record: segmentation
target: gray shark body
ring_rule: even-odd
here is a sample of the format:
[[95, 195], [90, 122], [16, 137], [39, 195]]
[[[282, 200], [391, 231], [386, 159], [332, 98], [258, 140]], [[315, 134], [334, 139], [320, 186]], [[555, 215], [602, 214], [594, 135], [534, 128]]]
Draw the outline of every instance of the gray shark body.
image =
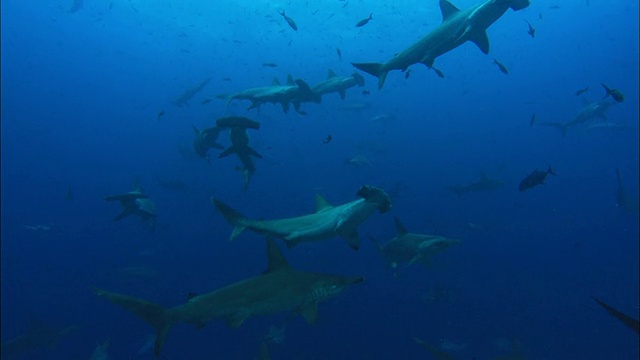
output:
[[401, 223], [398, 218], [394, 218], [397, 231], [397, 236], [385, 244], [379, 247], [381, 252], [392, 268], [396, 268], [398, 264], [404, 263], [408, 265], [415, 263], [419, 263], [425, 266], [430, 266], [430, 260], [431, 256], [447, 248], [452, 245], [459, 243], [459, 240], [452, 239], [440, 236], [409, 233]]
[[213, 78], [207, 78], [194, 87], [188, 89], [179, 97], [175, 100], [173, 102], [176, 106], [183, 107], [184, 105], [188, 105], [188, 101], [192, 98], [204, 88]]
[[332, 207], [322, 196], [316, 195], [316, 209], [314, 213], [297, 217], [272, 220], [254, 220], [248, 219], [227, 205], [216, 199], [211, 200], [228, 222], [232, 224], [234, 228], [230, 239], [234, 240], [243, 230], [247, 229], [269, 237], [283, 239], [288, 247], [292, 247], [301, 242], [319, 241], [339, 236], [345, 238], [352, 249], [357, 250], [359, 246], [359, 239], [357, 231], [357, 227], [368, 218], [376, 209], [383, 213], [389, 210], [391, 206], [391, 202], [387, 194], [382, 189], [366, 185], [361, 187], [357, 194], [361, 198], [348, 203]]
[[232, 145], [220, 154], [219, 159], [235, 153], [242, 164], [241, 170], [245, 177], [245, 189], [248, 187], [250, 179], [256, 169], [255, 168], [252, 157], [263, 158], [263, 156], [249, 146], [249, 139], [246, 129], [259, 129], [261, 124], [245, 117], [230, 116], [230, 117], [221, 118], [217, 120], [217, 126], [222, 129], [226, 128], [230, 128], [230, 138]]
[[152, 228], [154, 228], [156, 216], [157, 217], [155, 205], [148, 197], [140, 186], [136, 182], [135, 189], [132, 191], [127, 193], [116, 195], [106, 196], [105, 201], [119, 201], [123, 209], [114, 219], [115, 222], [130, 216], [138, 216], [141, 220], [149, 223]]
[[34, 349], [47, 347], [50, 348], [57, 346], [58, 342], [81, 327], [77, 325], [74, 325], [62, 328], [53, 328], [40, 323], [33, 323], [27, 333], [15, 338], [2, 343], [0, 347], [2, 358], [9, 358], [14, 355]]
[[365, 82], [363, 76], [359, 74], [354, 72], [351, 76], [345, 77], [340, 77], [335, 74], [332, 70], [328, 70], [328, 75], [327, 79], [315, 85], [312, 89], [312, 91], [320, 95], [324, 95], [329, 93], [333, 93], [335, 92], [339, 94], [341, 99], [344, 99], [346, 95], [346, 90], [352, 87], [359, 86], [364, 86]]
[[460, 196], [465, 193], [477, 192], [494, 190], [500, 188], [505, 184], [503, 182], [498, 180], [489, 178], [489, 177], [481, 171], [479, 180], [465, 185], [461, 185], [457, 184], [452, 186], [445, 187]]
[[599, 118], [603, 120], [607, 120], [605, 112], [616, 103], [606, 100], [602, 100], [593, 102], [589, 102], [586, 100], [584, 100], [584, 105], [582, 109], [568, 122], [563, 125], [567, 128], [571, 127], [588, 122], [590, 120], [595, 118]]
[[488, 0], [468, 9], [460, 10], [446, 0], [439, 0], [440, 7], [443, 19], [442, 23], [431, 32], [406, 49], [396, 55], [386, 63], [351, 63], [357, 68], [379, 78], [378, 89], [382, 88], [389, 71], [396, 70], [404, 71], [410, 66], [417, 63], [421, 63], [431, 68], [435, 59], [439, 56], [455, 48], [468, 41], [475, 43], [483, 53], [488, 54], [489, 50], [489, 41], [485, 30], [496, 21], [510, 8], [516, 12], [529, 6], [529, 0]]
[[268, 240], [268, 269], [260, 275], [243, 280], [209, 293], [193, 297], [186, 303], [168, 309], [153, 303], [126, 295], [95, 289], [96, 294], [132, 312], [156, 329], [155, 353], [158, 357], [168, 332], [173, 325], [180, 322], [190, 323], [200, 327], [213, 320], [220, 319], [225, 320], [231, 327], [237, 327], [250, 317], [287, 311], [300, 312], [307, 322], [314, 323], [317, 319], [317, 304], [338, 294], [348, 286], [363, 281], [363, 277], [349, 277], [300, 271], [290, 266], [273, 240]]

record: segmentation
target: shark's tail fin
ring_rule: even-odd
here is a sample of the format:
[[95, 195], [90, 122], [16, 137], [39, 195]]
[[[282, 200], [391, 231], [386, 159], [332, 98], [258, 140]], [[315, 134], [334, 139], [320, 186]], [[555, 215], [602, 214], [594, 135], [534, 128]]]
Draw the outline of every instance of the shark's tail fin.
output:
[[227, 221], [234, 226], [230, 241], [235, 240], [242, 232], [247, 227], [244, 224], [245, 216], [221, 201], [212, 197], [211, 201], [216, 207]]
[[378, 83], [378, 89], [381, 89], [385, 82], [388, 71], [383, 71], [384, 64], [378, 63], [350, 63], [355, 67], [360, 70], [365, 72], [378, 78], [379, 82]]
[[147, 323], [156, 329], [155, 352], [155, 356], [158, 357], [166, 339], [168, 332], [175, 321], [170, 315], [170, 310], [156, 304], [140, 299], [126, 295], [106, 291], [98, 288], [94, 288], [93, 293], [106, 299], [113, 303], [122, 307], [130, 311]]

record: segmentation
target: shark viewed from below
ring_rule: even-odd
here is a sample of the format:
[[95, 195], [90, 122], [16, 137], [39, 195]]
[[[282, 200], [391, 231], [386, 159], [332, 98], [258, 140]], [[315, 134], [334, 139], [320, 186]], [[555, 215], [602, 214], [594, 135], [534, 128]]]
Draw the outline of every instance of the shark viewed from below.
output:
[[138, 216], [142, 222], [148, 222], [153, 230], [155, 226], [155, 220], [157, 216], [155, 204], [151, 201], [140, 185], [136, 181], [134, 190], [130, 192], [122, 194], [107, 196], [103, 199], [107, 201], [119, 201], [123, 209], [114, 219], [114, 221], [118, 221], [129, 216]]
[[345, 77], [339, 77], [330, 69], [328, 71], [328, 75], [327, 79], [315, 85], [311, 90], [317, 94], [323, 95], [335, 92], [339, 94], [341, 99], [345, 98], [347, 89], [357, 86], [362, 87], [365, 83], [364, 77], [356, 72], [354, 72], [351, 76]]
[[529, 0], [487, 0], [470, 8], [463, 10], [459, 9], [447, 0], [440, 0], [439, 4], [443, 19], [442, 23], [415, 43], [399, 53], [385, 63], [352, 63], [353, 66], [378, 78], [378, 89], [382, 88], [389, 71], [396, 70], [406, 71], [412, 64], [421, 63], [432, 69], [435, 58], [440, 56], [468, 41], [475, 43], [484, 54], [488, 54], [490, 46], [486, 30], [510, 8], [516, 12], [529, 6]]
[[156, 329], [155, 354], [158, 358], [169, 331], [174, 324], [182, 322], [193, 324], [200, 328], [210, 321], [218, 319], [226, 320], [229, 326], [237, 328], [246, 320], [254, 316], [290, 311], [301, 314], [308, 323], [314, 324], [317, 318], [318, 304], [337, 295], [349, 286], [364, 281], [362, 277], [355, 276], [351, 277], [301, 271], [291, 267], [276, 244], [274, 240], [267, 240], [268, 267], [266, 271], [259, 275], [232, 284], [209, 293], [193, 297], [183, 304], [170, 308], [130, 296], [106, 291], [101, 289], [94, 289], [95, 294], [130, 311]]
[[234, 227], [230, 240], [234, 240], [246, 229], [266, 236], [284, 240], [288, 247], [292, 247], [302, 242], [319, 241], [339, 236], [345, 238], [350, 247], [356, 251], [359, 247], [359, 239], [357, 227], [377, 210], [384, 213], [391, 209], [391, 200], [385, 191], [376, 187], [365, 185], [360, 188], [356, 194], [360, 199], [336, 206], [332, 206], [320, 195], [316, 195], [316, 209], [314, 213], [296, 217], [272, 220], [250, 220], [218, 199], [213, 198], [212, 201], [223, 216]]
[[462, 185], [457, 184], [452, 186], [448, 186], [445, 188], [455, 193], [459, 196], [466, 193], [478, 192], [494, 190], [502, 187], [504, 184], [503, 182], [498, 180], [489, 178], [484, 172], [480, 172], [480, 179], [477, 181], [468, 184]]

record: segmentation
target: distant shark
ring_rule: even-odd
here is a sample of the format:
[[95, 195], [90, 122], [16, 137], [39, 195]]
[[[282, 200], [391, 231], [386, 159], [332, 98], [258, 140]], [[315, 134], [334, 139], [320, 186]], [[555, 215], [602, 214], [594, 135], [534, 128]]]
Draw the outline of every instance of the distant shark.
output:
[[273, 240], [267, 240], [268, 269], [260, 275], [243, 280], [206, 294], [193, 297], [187, 302], [181, 305], [169, 308], [127, 295], [114, 293], [99, 289], [94, 289], [94, 293], [132, 312], [144, 321], [156, 329], [155, 354], [158, 358], [171, 326], [180, 322], [190, 323], [200, 327], [213, 320], [224, 319], [232, 327], [237, 328], [246, 320], [254, 316], [290, 311], [301, 314], [306, 321], [312, 324], [316, 322], [318, 304], [339, 294], [347, 287], [363, 281], [363, 277], [349, 277], [301, 271], [291, 267]]
[[357, 86], [364, 86], [365, 82], [364, 78], [359, 74], [355, 72], [350, 76], [346, 77], [339, 77], [330, 69], [328, 71], [328, 75], [327, 79], [315, 85], [311, 90], [317, 94], [322, 95], [330, 93], [337, 92], [340, 96], [341, 99], [345, 99], [347, 89]]
[[396, 55], [386, 63], [352, 63], [353, 66], [378, 78], [378, 88], [381, 89], [389, 71], [394, 70], [404, 71], [413, 64], [421, 63], [432, 69], [435, 58], [440, 56], [468, 41], [475, 43], [483, 53], [489, 54], [489, 40], [486, 32], [487, 28], [500, 18], [509, 8], [515, 11], [521, 10], [529, 6], [529, 0], [488, 0], [465, 10], [460, 10], [447, 0], [439, 0], [443, 20], [441, 24], [428, 34], [406, 49]]
[[431, 262], [430, 260], [431, 256], [447, 248], [452, 245], [459, 243], [459, 240], [433, 235], [409, 233], [397, 217], [394, 217], [397, 231], [397, 235], [390, 241], [379, 247], [380, 251], [392, 268], [396, 268], [400, 263], [405, 263], [408, 265], [415, 263], [419, 263], [426, 267], [430, 266]]
[[49, 348], [53, 348], [57, 346], [58, 342], [80, 328], [77, 324], [62, 328], [56, 328], [50, 327], [39, 322], [34, 322], [31, 325], [27, 333], [15, 338], [2, 343], [0, 346], [1, 356], [4, 359], [23, 352], [38, 348], [48, 347]]
[[186, 90], [182, 95], [172, 102], [177, 106], [182, 107], [185, 105], [188, 105], [188, 101], [205, 87], [213, 78], [207, 78], [195, 86]]
[[450, 190], [460, 196], [465, 193], [477, 192], [493, 190], [497, 189], [503, 186], [504, 184], [503, 182], [498, 180], [489, 178], [484, 172], [480, 172], [480, 180], [464, 185], [457, 184], [453, 186], [447, 186], [446, 189]]
[[153, 230], [155, 224], [155, 220], [157, 216], [155, 205], [148, 197], [136, 180], [134, 191], [117, 195], [106, 196], [104, 199], [107, 201], [119, 201], [123, 208], [122, 212], [117, 215], [114, 221], [120, 220], [129, 216], [136, 216], [140, 217], [141, 221], [148, 221]]
[[356, 251], [359, 247], [359, 239], [357, 231], [357, 227], [363, 222], [374, 212], [378, 209], [383, 214], [392, 208], [390, 199], [384, 190], [372, 186], [364, 185], [358, 191], [356, 195], [362, 198], [337, 206], [332, 206], [320, 195], [316, 195], [316, 209], [314, 213], [297, 217], [272, 220], [254, 220], [248, 219], [224, 203], [214, 198], [212, 201], [227, 221], [234, 226], [230, 240], [234, 240], [243, 231], [247, 229], [269, 237], [283, 239], [288, 247], [292, 247], [302, 242], [318, 241], [338, 236], [345, 238], [350, 247]]

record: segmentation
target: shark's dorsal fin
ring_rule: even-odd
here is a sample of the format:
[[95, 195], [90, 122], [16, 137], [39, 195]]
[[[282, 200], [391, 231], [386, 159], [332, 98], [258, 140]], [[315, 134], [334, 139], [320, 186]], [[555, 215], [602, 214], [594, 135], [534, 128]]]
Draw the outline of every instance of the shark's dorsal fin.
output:
[[275, 86], [280, 86], [281, 84], [277, 77], [274, 77], [273, 81], [272, 79], [272, 84], [270, 85]]
[[288, 74], [287, 79], [287, 80], [286, 84], [291, 86], [296, 85], [296, 84], [291, 74]]
[[290, 268], [290, 265], [273, 239], [268, 239], [267, 244], [268, 266], [266, 272], [271, 272], [279, 270], [286, 269]]
[[405, 227], [404, 226], [397, 217], [394, 217], [395, 223], [396, 228], [399, 235], [404, 235], [408, 233]]
[[488, 36], [485, 30], [474, 34], [468, 39], [472, 42], [475, 43], [484, 54], [488, 54], [490, 49], [490, 46]]
[[440, 4], [440, 7], [443, 19], [443, 22], [455, 14], [460, 11], [457, 7], [450, 2], [446, 0], [441, 0], [439, 4]]
[[304, 319], [310, 324], [315, 324], [315, 323], [317, 319], [317, 314], [318, 310], [316, 302], [311, 302], [311, 303], [304, 305], [301, 309], [301, 313]]
[[328, 72], [328, 77], [326, 78], [332, 78], [337, 76], [333, 70], [329, 69]]
[[316, 213], [327, 209], [333, 208], [333, 207], [322, 195], [318, 194], [316, 194], [315, 203], [315, 211]]

